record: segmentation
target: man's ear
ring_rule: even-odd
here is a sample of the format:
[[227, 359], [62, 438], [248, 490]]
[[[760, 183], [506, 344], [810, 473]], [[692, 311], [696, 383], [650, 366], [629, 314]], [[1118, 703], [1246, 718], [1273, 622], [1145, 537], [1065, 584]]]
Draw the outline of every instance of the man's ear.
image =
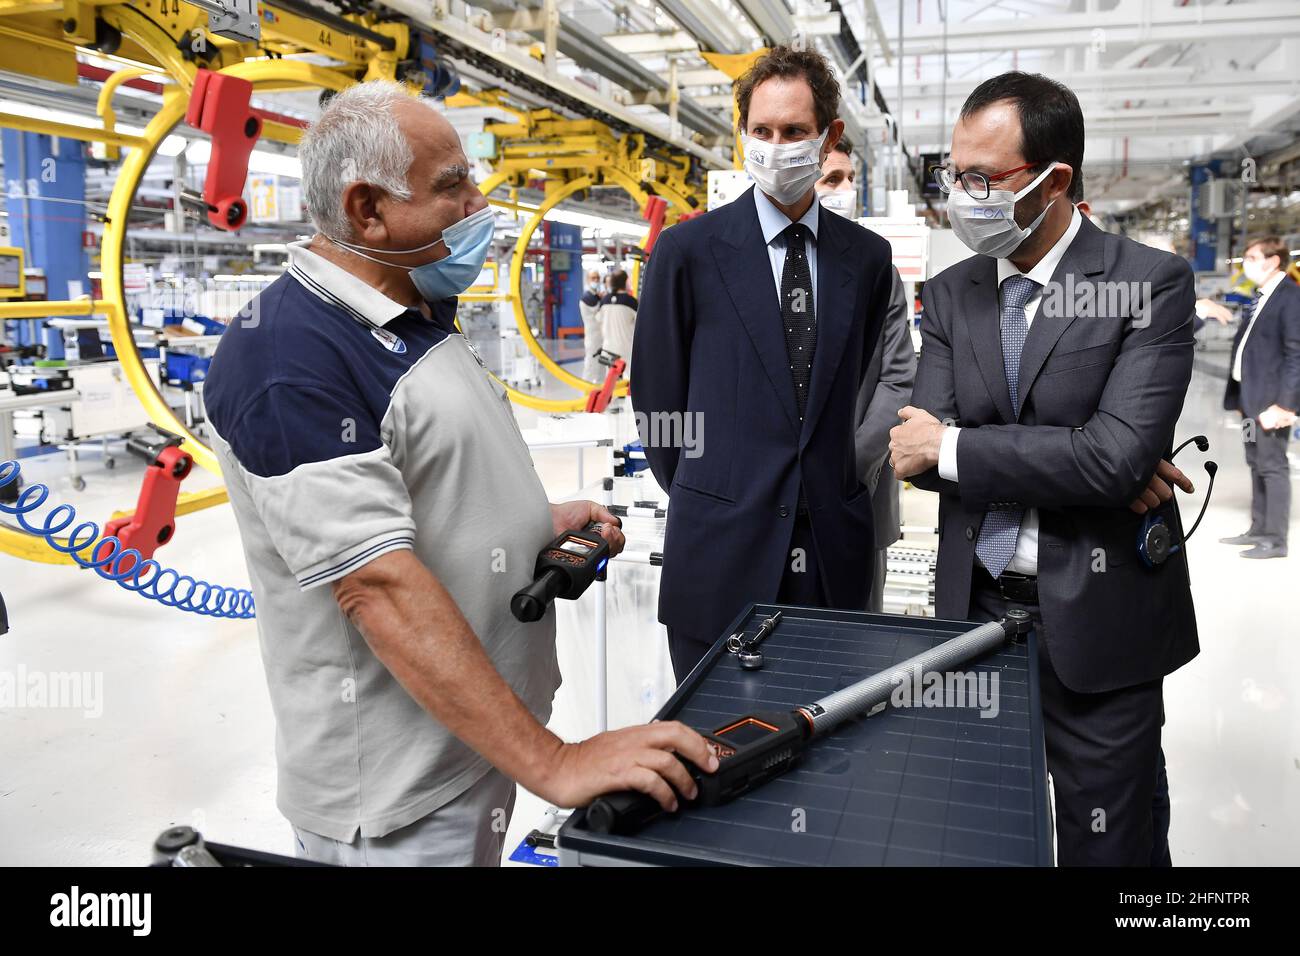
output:
[[826, 139], [823, 144], [819, 161], [819, 166], [823, 164], [836, 144], [839, 142], [843, 135], [845, 127], [845, 123], [842, 119], [836, 118], [828, 125]]
[[1047, 183], [1049, 191], [1049, 199], [1053, 199], [1068, 195], [1073, 181], [1074, 171], [1068, 164], [1058, 163], [1052, 173], [1048, 175]]
[[345, 187], [342, 197], [342, 206], [345, 217], [352, 227], [353, 235], [367, 244], [377, 244], [388, 238], [386, 226], [379, 212], [379, 204], [384, 192], [368, 182], [353, 182]]

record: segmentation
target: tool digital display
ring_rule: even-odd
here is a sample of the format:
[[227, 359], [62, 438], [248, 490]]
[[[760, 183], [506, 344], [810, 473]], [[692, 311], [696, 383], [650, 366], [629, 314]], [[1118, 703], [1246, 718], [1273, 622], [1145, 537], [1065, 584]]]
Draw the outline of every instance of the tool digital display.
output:
[[566, 539], [559, 545], [560, 549], [576, 554], [585, 556], [596, 549], [596, 545], [590, 542], [571, 537]]
[[744, 746], [764, 739], [774, 733], [778, 733], [780, 728], [752, 717], [748, 717], [715, 731], [714, 736], [721, 738], [736, 746]]

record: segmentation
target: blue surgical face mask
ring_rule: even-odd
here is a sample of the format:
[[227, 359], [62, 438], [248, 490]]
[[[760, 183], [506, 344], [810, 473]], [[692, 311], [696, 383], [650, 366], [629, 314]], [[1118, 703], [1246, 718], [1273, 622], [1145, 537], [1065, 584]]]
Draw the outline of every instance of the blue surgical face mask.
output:
[[[403, 250], [381, 249], [363, 246], [327, 237], [333, 242], [368, 260], [384, 265], [407, 270], [416, 289], [426, 301], [437, 301], [461, 294], [474, 283], [482, 271], [494, 232], [495, 216], [489, 205], [445, 229], [440, 238], [421, 246]], [[450, 253], [444, 258], [418, 266], [409, 266], [390, 263], [366, 254], [370, 252], [391, 256], [419, 253], [439, 244], [445, 243]]]

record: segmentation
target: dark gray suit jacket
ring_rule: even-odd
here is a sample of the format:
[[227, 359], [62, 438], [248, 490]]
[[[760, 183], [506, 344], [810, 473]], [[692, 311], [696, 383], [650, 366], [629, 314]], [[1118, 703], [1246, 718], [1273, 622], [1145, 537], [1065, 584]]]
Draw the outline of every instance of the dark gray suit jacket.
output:
[[893, 268], [890, 301], [881, 334], [871, 359], [859, 394], [855, 443], [860, 480], [871, 489], [875, 532], [875, 548], [880, 551], [897, 541], [901, 535], [899, 500], [900, 488], [888, 459], [890, 429], [901, 422], [897, 412], [910, 401], [917, 365], [917, 358], [911, 335], [912, 310], [906, 296], [906, 291], [898, 271]]
[[[1019, 376], [1022, 406], [1018, 419], [1012, 409], [1003, 369], [996, 262], [980, 255], [956, 264], [927, 283], [923, 290], [922, 347], [912, 404], [963, 427], [957, 446], [958, 484], [942, 479], [935, 468], [913, 479], [914, 485], [941, 493], [936, 615], [943, 618], [968, 617], [976, 541], [987, 507], [998, 502], [1038, 508], [1040, 521], [1038, 568], [1043, 634], [1052, 664], [1066, 686], [1078, 692], [1102, 692], [1162, 678], [1195, 656], [1199, 648], [1185, 553], [1179, 552], [1157, 569], [1147, 569], [1136, 552], [1141, 518], [1127, 507], [1146, 486], [1160, 458], [1169, 454], [1192, 369], [1194, 294], [1192, 271], [1184, 259], [1099, 230], [1085, 218], [1051, 281], [1075, 295], [1043, 300], [1023, 348]], [[1147, 309], [1126, 308], [1104, 283], [1136, 283]]]

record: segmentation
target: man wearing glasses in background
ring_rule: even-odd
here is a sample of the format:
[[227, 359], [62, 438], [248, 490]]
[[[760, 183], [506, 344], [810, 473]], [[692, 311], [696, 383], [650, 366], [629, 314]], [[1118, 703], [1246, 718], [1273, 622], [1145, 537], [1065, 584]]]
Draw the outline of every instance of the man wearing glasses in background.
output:
[[968, 97], [954, 131], [949, 164], [938, 172], [953, 230], [977, 254], [928, 281], [923, 290], [922, 348], [912, 400], [891, 434], [891, 457], [897, 476], [941, 495], [936, 616], [991, 621], [1015, 605], [1035, 618], [1047, 762], [1054, 783], [1058, 860], [1063, 865], [1147, 865], [1153, 858], [1152, 806], [1160, 754], [1163, 678], [1199, 652], [1185, 548], [1149, 569], [1136, 551], [1143, 514], [1172, 497], [1169, 481], [1190, 492], [1190, 482], [1166, 461], [1192, 370], [1194, 293], [1191, 269], [1183, 259], [1098, 230], [1071, 203], [1082, 196], [1083, 116], [1075, 94], [1047, 77], [1011, 72], [984, 82]]

